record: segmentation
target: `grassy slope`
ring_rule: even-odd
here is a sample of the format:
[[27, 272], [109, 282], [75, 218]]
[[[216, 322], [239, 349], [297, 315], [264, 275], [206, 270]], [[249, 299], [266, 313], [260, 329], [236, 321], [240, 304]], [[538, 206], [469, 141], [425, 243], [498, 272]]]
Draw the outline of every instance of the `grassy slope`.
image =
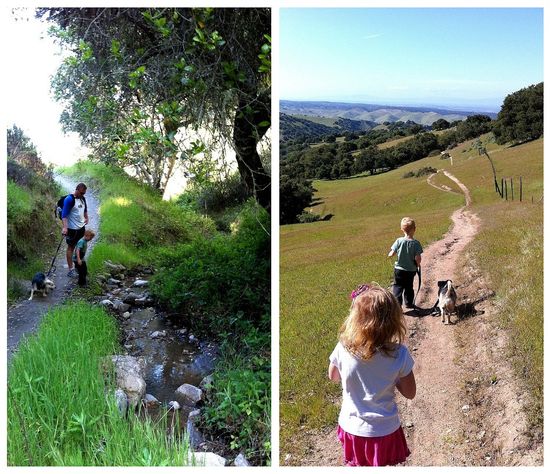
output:
[[[522, 258], [521, 272], [527, 272], [525, 277], [536, 284], [526, 310], [522, 314], [535, 328], [524, 347], [540, 347], [542, 329], [542, 297], [542, 249], [542, 206], [531, 206], [529, 196], [534, 195], [536, 200], [542, 193], [542, 139], [532, 143], [504, 150], [493, 144], [487, 144], [499, 176], [524, 176], [524, 193], [530, 203], [503, 203], [494, 191], [491, 170], [487, 158], [478, 155], [469, 142], [453, 150], [453, 166], [438, 157], [427, 158], [382, 175], [329, 182], [314, 182], [322, 203], [317, 206], [316, 212], [335, 214], [332, 221], [282, 227], [280, 240], [281, 336], [280, 363], [281, 423], [282, 447], [291, 442], [292, 433], [302, 425], [308, 428], [334, 424], [339, 407], [333, 403], [340, 389], [328, 381], [325, 374], [329, 355], [336, 341], [338, 328], [347, 313], [349, 305], [348, 293], [360, 282], [374, 280], [385, 286], [391, 282], [392, 264], [385, 256], [390, 245], [399, 234], [399, 219], [408, 214], [417, 220], [417, 236], [424, 246], [441, 237], [448, 227], [450, 213], [464, 202], [460, 196], [443, 193], [427, 185], [424, 178], [401, 179], [405, 172], [427, 166], [447, 168], [472, 190], [475, 211], [485, 218], [483, 230], [470, 250], [489, 280], [509, 303], [506, 291], [521, 274], [508, 273], [498, 277], [502, 255], [497, 255], [493, 249], [507, 242], [518, 251], [517, 241], [507, 239], [503, 229], [516, 226], [529, 242]], [[522, 214], [531, 217], [529, 223], [518, 227]], [[537, 356], [533, 366], [542, 368], [542, 359]], [[516, 316], [511, 309], [506, 319], [516, 321]], [[440, 183], [452, 186], [452, 182], [442, 177]], [[514, 299], [521, 305], [522, 296], [518, 294]], [[524, 322], [511, 327], [523, 327]]]

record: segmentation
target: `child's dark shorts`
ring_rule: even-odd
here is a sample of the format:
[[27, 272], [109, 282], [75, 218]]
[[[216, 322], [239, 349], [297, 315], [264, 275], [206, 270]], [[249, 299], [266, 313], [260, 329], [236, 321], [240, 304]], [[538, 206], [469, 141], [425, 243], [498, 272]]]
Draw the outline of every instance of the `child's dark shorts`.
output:
[[85, 230], [85, 226], [81, 227], [83, 228], [77, 229], [67, 229], [66, 240], [67, 245], [74, 247], [80, 239], [84, 236]]

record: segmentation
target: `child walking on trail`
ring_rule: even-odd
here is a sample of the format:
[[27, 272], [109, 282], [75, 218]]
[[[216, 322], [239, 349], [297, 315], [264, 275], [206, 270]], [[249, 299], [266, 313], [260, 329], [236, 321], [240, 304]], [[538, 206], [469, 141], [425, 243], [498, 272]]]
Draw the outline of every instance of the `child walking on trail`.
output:
[[87, 245], [90, 240], [95, 236], [95, 232], [89, 229], [85, 231], [85, 232], [83, 237], [77, 242], [73, 256], [73, 262], [78, 274], [78, 286], [86, 286], [87, 269], [87, 265], [84, 259], [87, 249]]
[[395, 398], [395, 387], [407, 399], [415, 398], [416, 386], [413, 370], [414, 362], [407, 348], [402, 344], [406, 331], [402, 308], [392, 293], [376, 284], [366, 284], [358, 287], [352, 294], [352, 304], [349, 315], [340, 328], [339, 341], [330, 357], [328, 376], [334, 382], [341, 382], [343, 395], [337, 433], [343, 447], [345, 464], [349, 466], [376, 466], [395, 465], [405, 461], [410, 452], [401, 425]]
[[401, 229], [404, 233], [404, 237], [398, 238], [391, 247], [388, 257], [392, 257], [397, 254], [397, 259], [394, 265], [394, 275], [393, 294], [402, 305], [404, 295], [405, 305], [407, 309], [415, 309], [414, 302], [414, 291], [413, 284], [414, 278], [421, 265], [421, 255], [423, 252], [420, 242], [413, 237], [416, 229], [415, 221], [409, 217], [404, 217], [401, 221]]

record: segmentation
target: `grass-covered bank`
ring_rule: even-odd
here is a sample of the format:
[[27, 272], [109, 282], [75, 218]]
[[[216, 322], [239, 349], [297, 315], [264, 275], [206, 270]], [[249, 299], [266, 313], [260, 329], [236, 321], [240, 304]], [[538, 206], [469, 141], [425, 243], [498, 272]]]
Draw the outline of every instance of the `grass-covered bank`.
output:
[[30, 337], [22, 344], [9, 366], [8, 399], [8, 466], [141, 466], [184, 465], [187, 461], [187, 445], [181, 440], [169, 443], [160, 426], [138, 420], [132, 416], [127, 419], [122, 418], [118, 411], [114, 397], [114, 384], [112, 373], [105, 369], [105, 357], [117, 352], [117, 329], [114, 320], [101, 309], [82, 302], [78, 302], [52, 309], [45, 317], [37, 334]]
[[[222, 344], [221, 359], [216, 370], [201, 426], [211, 436], [224, 441], [235, 455], [242, 451], [253, 464], [266, 464], [270, 462], [270, 402], [271, 398], [270, 375], [270, 215], [253, 201], [236, 203], [232, 200], [230, 210], [217, 209], [218, 227], [228, 231], [219, 231], [213, 220], [200, 214], [205, 195], [195, 189], [172, 202], [162, 201], [159, 194], [115, 169], [87, 162], [82, 162], [65, 171], [87, 183], [91, 191], [98, 194], [101, 205], [100, 236], [88, 261], [92, 282], [107, 259], [129, 267], [146, 264], [156, 269], [151, 284], [151, 292], [158, 302], [173, 314], [178, 314], [187, 325]], [[232, 397], [226, 401], [229, 391]]]
[[13, 303], [27, 294], [27, 287], [20, 281], [30, 281], [36, 272], [43, 271], [53, 254], [61, 236], [58, 224], [53, 217], [53, 205], [58, 199], [60, 191], [47, 169], [34, 169], [28, 168], [9, 158], [8, 162], [7, 197], [7, 289], [8, 303]]

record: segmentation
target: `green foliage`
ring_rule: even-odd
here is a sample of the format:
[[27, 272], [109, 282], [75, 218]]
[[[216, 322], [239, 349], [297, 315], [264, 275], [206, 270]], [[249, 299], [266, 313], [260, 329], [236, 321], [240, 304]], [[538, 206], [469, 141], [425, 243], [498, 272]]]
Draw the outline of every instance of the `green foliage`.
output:
[[305, 208], [312, 204], [314, 189], [310, 180], [306, 180], [302, 178], [292, 178], [283, 173], [280, 178], [280, 221], [281, 225], [296, 222], [297, 216], [303, 212]]
[[[270, 125], [271, 48], [270, 43], [270, 10], [266, 8], [235, 9], [183, 8], [111, 9], [81, 8], [40, 8], [37, 13], [57, 26], [49, 31], [71, 53], [53, 77], [52, 86], [56, 98], [64, 107], [61, 119], [64, 128], [78, 133], [85, 144], [93, 150], [94, 159], [105, 163], [131, 167], [140, 180], [159, 190], [164, 190], [177, 165], [182, 164], [190, 174], [196, 161], [196, 148], [188, 146], [189, 131], [207, 130], [215, 143], [232, 143], [243, 166], [239, 166], [243, 180], [247, 180], [247, 195], [256, 197], [265, 207], [269, 207], [269, 179], [262, 163], [257, 157], [256, 146]], [[236, 136], [244, 136], [245, 140], [232, 140]], [[245, 112], [248, 120], [239, 120]]]
[[442, 118], [437, 120], [432, 124], [432, 130], [444, 130], [449, 128], [450, 127], [450, 123], [446, 120]]
[[103, 358], [116, 353], [117, 331], [115, 321], [101, 309], [84, 303], [76, 302], [49, 311], [44, 318], [37, 334], [25, 340], [13, 357], [9, 369], [8, 398], [8, 466], [89, 466], [186, 465], [187, 444], [176, 441], [168, 441], [164, 431], [167, 427], [166, 418], [156, 426], [149, 420], [137, 420], [132, 414], [128, 420], [120, 417], [114, 397], [114, 375]]
[[423, 167], [415, 171], [412, 170], [407, 172], [403, 175], [403, 178], [418, 177], [420, 177], [430, 175], [434, 173], [437, 173], [437, 169], [430, 166], [426, 166], [428, 167]]
[[53, 180], [49, 168], [42, 163], [33, 145], [20, 129], [14, 126], [12, 131], [8, 130], [8, 152], [14, 155], [8, 155], [7, 170], [7, 258], [8, 302], [13, 302], [25, 294], [26, 289], [18, 280], [28, 280], [38, 271], [44, 271], [44, 267], [60, 238], [60, 228], [53, 215], [53, 204], [57, 201], [60, 191], [58, 186]]
[[183, 192], [177, 199], [177, 203], [184, 208], [193, 210], [203, 214], [220, 213], [226, 209], [240, 205], [246, 201], [248, 196], [239, 174], [234, 173], [226, 178], [219, 181], [205, 181], [201, 183], [194, 183]]
[[498, 144], [503, 144], [508, 142], [517, 143], [536, 139], [543, 135], [543, 124], [544, 101], [543, 82], [527, 87], [507, 96], [504, 101], [502, 108], [498, 116], [493, 130]]
[[8, 181], [7, 186], [7, 213], [8, 221], [15, 220], [17, 216], [31, 213], [32, 207], [31, 197], [26, 190], [19, 186], [14, 181]]
[[188, 243], [159, 252], [158, 269], [152, 281], [151, 291], [159, 300], [173, 309], [184, 311], [197, 327], [216, 333], [222, 330], [231, 330], [241, 320], [251, 321], [258, 325], [269, 306], [270, 284], [270, 257], [269, 214], [251, 202], [239, 215], [233, 226], [233, 235], [217, 235], [210, 239], [199, 238]]
[[316, 222], [320, 220], [321, 220], [321, 216], [312, 212], [307, 211], [303, 211], [302, 213], [297, 216], [297, 221], [300, 223], [309, 223]]
[[[264, 464], [269, 463], [271, 447], [270, 442], [270, 411], [271, 376], [269, 351], [270, 341], [269, 334], [260, 332], [249, 326], [241, 328], [244, 335], [237, 343], [227, 343], [222, 346], [223, 358], [213, 375], [213, 382], [207, 389], [207, 407], [204, 411], [203, 425], [206, 430], [225, 440], [228, 446], [236, 453], [243, 452], [248, 459], [256, 464]], [[234, 350], [237, 345], [240, 351]]]

